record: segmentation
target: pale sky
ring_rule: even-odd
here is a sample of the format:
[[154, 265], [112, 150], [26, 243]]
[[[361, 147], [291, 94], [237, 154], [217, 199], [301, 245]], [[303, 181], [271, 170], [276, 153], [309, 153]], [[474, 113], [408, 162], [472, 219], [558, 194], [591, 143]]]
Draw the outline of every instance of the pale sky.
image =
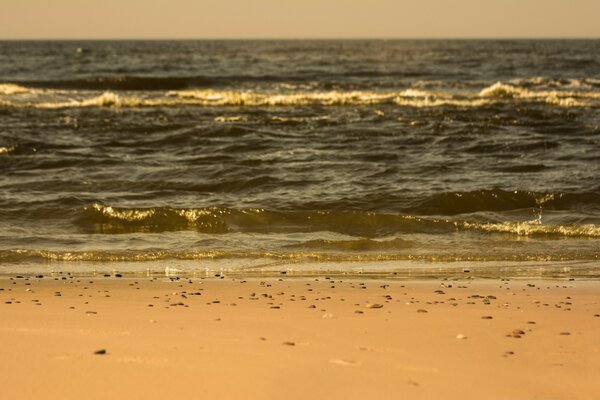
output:
[[600, 38], [600, 0], [306, 0], [15, 0], [0, 0], [0, 39], [55, 39], [176, 38], [451, 38], [516, 38], [570, 37]]

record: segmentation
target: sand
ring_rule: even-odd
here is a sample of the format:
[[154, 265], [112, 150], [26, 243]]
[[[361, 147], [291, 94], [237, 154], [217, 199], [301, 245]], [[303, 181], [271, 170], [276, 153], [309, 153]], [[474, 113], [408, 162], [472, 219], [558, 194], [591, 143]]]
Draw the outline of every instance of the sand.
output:
[[85, 277], [7, 277], [0, 279], [0, 398], [8, 399], [403, 399], [600, 399], [600, 282], [559, 280], [389, 280], [337, 277], [264, 279], [217, 277], [209, 278]]

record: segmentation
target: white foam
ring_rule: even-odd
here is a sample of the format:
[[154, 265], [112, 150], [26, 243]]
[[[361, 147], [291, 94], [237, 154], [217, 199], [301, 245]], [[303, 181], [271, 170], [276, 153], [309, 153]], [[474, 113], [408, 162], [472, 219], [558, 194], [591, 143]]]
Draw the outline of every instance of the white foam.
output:
[[34, 92], [36, 90], [25, 87], [19, 85], [13, 84], [7, 83], [9, 84], [0, 84], [0, 95], [8, 95], [21, 94]]
[[[63, 92], [55, 92], [58, 96], [46, 96], [51, 92], [43, 92], [44, 96], [40, 98], [17, 98], [9, 100], [0, 100], [0, 107], [11, 108], [35, 108], [48, 109], [102, 107], [116, 108], [123, 107], [166, 107], [187, 106], [210, 107], [266, 107], [309, 106], [313, 105], [328, 106], [393, 104], [406, 107], [438, 107], [445, 106], [468, 107], [479, 107], [498, 103], [503, 104], [521, 100], [542, 103], [562, 107], [600, 107], [600, 91], [531, 90], [502, 82], [498, 82], [477, 92], [432, 92], [414, 89], [392, 92], [366, 91], [321, 91], [309, 92], [305, 91], [280, 93], [276, 92], [211, 90], [193, 90], [171, 91], [159, 95], [145, 93], [142, 97], [106, 92], [88, 98], [82, 97], [95, 92], [74, 92], [75, 99], [65, 99]], [[234, 122], [228, 117], [217, 117], [216, 122]], [[11, 87], [10, 93], [17, 93], [18, 89]], [[5, 88], [5, 92], [9, 94], [9, 89]]]
[[556, 235], [568, 237], [600, 237], [600, 226], [592, 224], [578, 225], [542, 225], [538, 219], [532, 221], [520, 222], [486, 223], [464, 222], [458, 224], [465, 229], [479, 230], [489, 232], [506, 233], [515, 234], [519, 236], [546, 235]]
[[0, 155], [3, 154], [7, 154], [13, 151], [14, 151], [15, 147], [13, 146], [5, 147], [7, 146], [0, 146]]
[[491, 86], [487, 87], [480, 91], [479, 96], [484, 97], [514, 98], [519, 97], [524, 97], [530, 92], [525, 89], [522, 89], [511, 85], [505, 84], [501, 82], [497, 82]]
[[246, 91], [225, 91], [203, 90], [183, 90], [181, 91], [171, 91], [167, 93], [167, 96], [194, 100], [194, 104], [209, 106], [278, 106], [311, 105], [317, 104], [324, 105], [369, 104], [374, 104], [391, 101], [396, 93], [375, 92], [365, 91], [354, 91], [344, 92], [338, 91], [316, 92], [276, 93]]

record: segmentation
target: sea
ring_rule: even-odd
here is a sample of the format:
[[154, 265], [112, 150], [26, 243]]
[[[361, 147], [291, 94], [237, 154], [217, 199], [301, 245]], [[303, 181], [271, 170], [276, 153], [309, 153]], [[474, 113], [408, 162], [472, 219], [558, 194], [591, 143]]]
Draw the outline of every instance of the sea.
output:
[[600, 277], [600, 40], [189, 40], [177, 41], [0, 41], [0, 274], [177, 274], [234, 275], [369, 274], [404, 277], [491, 276]]

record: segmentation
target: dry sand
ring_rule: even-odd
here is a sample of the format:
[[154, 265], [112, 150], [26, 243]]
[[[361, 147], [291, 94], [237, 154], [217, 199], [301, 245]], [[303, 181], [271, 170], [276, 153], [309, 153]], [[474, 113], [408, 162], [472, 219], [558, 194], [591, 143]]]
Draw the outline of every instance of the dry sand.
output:
[[555, 280], [389, 281], [349, 278], [217, 279], [24, 277], [0, 278], [0, 399], [385, 399], [600, 399], [600, 282]]

